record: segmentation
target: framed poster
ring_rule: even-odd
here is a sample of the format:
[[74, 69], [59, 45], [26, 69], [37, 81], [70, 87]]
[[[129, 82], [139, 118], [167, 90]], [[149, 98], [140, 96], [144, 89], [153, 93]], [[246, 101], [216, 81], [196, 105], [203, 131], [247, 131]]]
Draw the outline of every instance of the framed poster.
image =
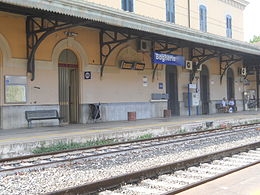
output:
[[27, 95], [26, 97], [27, 91], [27, 77], [25, 76], [5, 76], [5, 103], [26, 103], [27, 99]]

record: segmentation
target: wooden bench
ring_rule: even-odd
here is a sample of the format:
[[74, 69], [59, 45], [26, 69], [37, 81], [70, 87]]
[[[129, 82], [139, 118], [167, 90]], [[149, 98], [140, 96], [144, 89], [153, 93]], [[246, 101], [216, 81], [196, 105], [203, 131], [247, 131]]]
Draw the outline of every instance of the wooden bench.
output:
[[35, 120], [42, 120], [57, 119], [59, 120], [59, 124], [61, 123], [61, 119], [64, 117], [60, 117], [57, 110], [35, 110], [31, 111], [25, 111], [25, 117], [28, 123], [28, 128], [32, 127], [31, 126], [32, 121]]
[[227, 108], [223, 107], [222, 103], [217, 103], [216, 102], [215, 107], [218, 113], [223, 113], [227, 112]]

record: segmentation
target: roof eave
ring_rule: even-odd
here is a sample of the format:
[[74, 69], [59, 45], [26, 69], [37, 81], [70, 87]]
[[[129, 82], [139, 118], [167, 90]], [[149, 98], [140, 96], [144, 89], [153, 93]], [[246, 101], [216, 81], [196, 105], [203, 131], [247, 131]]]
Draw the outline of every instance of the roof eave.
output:
[[179, 39], [201, 44], [213, 46], [226, 49], [260, 56], [260, 47], [255, 45], [240, 41], [208, 33], [206, 33], [175, 24], [164, 21], [159, 20], [112, 8], [101, 5], [96, 4], [83, 1], [75, 0], [54, 0], [56, 1], [48, 0], [28, 0], [24, 1], [14, 0], [0, 0], [0, 2], [6, 3], [22, 7], [37, 9], [66, 15], [105, 23], [110, 25], [123, 27], [142, 31]]

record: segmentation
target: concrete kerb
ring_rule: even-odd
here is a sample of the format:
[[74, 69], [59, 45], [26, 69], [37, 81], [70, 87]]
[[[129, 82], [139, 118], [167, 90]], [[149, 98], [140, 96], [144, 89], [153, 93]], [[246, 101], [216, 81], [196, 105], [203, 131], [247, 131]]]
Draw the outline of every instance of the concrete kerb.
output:
[[0, 158], [4, 158], [13, 157], [21, 155], [27, 155], [32, 154], [32, 150], [37, 149], [35, 148], [43, 146], [45, 147], [60, 143], [85, 143], [89, 141], [93, 141], [113, 139], [120, 141], [125, 141], [132, 140], [144, 135], [149, 134], [154, 137], [158, 136], [174, 134], [180, 129], [178, 125], [171, 126], [167, 125], [163, 126], [154, 125], [154, 126], [135, 127], [135, 128], [131, 127], [127, 128], [127, 127], [114, 130], [109, 130], [97, 132], [99, 130], [95, 130], [95, 133], [91, 133], [67, 136], [62, 137], [58, 138], [57, 137], [49, 138], [38, 140], [31, 140], [24, 142], [20, 142], [9, 144], [0, 144]]
[[45, 146], [50, 146], [61, 142], [64, 143], [69, 143], [73, 142], [78, 143], [83, 143], [88, 141], [92, 141], [110, 139], [115, 139], [121, 141], [125, 141], [137, 138], [146, 134], [150, 134], [154, 137], [158, 136], [174, 134], [183, 132], [183, 133], [187, 132], [203, 130], [203, 129], [216, 128], [223, 126], [242, 124], [252, 123], [260, 120], [260, 118], [255, 117], [248, 119], [237, 119], [229, 120], [231, 119], [223, 120], [211, 120], [203, 119], [206, 121], [189, 121], [189, 123], [184, 124], [184, 122], [180, 123], [172, 122], [167, 122], [158, 124], [148, 125], [142, 125], [134, 127], [128, 127], [112, 128], [105, 130], [100, 131], [97, 129], [93, 130], [93, 133], [89, 132], [85, 134], [84, 133], [80, 134], [73, 133], [62, 137], [54, 137], [52, 138], [45, 136], [45, 138], [40, 140], [29, 140], [25, 142], [21, 142], [5, 144], [0, 144], [0, 158], [5, 158], [17, 156], [22, 155], [26, 155], [31, 154], [32, 150], [38, 147]]

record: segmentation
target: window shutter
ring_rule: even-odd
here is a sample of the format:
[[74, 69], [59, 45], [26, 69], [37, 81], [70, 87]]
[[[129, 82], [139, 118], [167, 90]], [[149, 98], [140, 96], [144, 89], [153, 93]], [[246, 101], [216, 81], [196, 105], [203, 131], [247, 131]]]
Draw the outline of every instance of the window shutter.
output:
[[174, 0], [166, 0], [166, 21], [171, 22], [175, 22], [175, 4]]
[[166, 21], [170, 21], [170, 11], [169, 8], [170, 10], [169, 5], [169, 0], [166, 0]]
[[126, 0], [121, 0], [121, 3], [122, 9], [126, 11], [127, 10], [126, 7]]
[[133, 0], [128, 0], [128, 5], [129, 3], [128, 10], [129, 12], [133, 12]]
[[232, 17], [229, 15], [227, 15], [226, 18], [226, 36], [230, 38], [232, 38]]
[[207, 11], [205, 6], [201, 5], [199, 9], [200, 19], [200, 30], [204, 32], [207, 32]]

